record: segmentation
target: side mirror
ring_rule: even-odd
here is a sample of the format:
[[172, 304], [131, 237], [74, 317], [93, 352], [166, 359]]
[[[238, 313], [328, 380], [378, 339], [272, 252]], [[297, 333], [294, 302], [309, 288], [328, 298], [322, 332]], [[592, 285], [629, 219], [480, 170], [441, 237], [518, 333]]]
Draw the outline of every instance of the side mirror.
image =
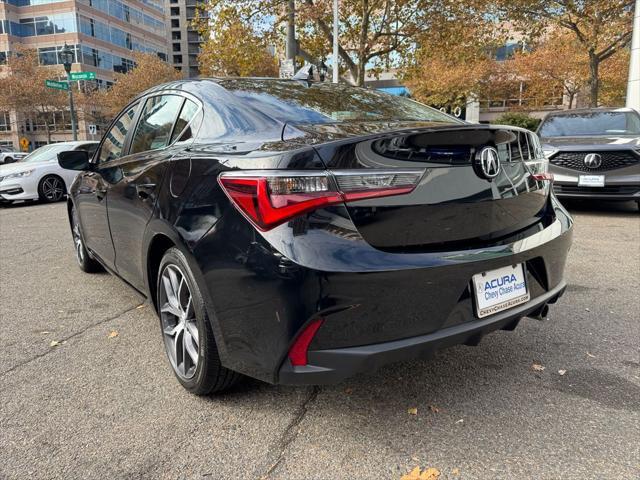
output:
[[91, 167], [89, 152], [82, 150], [69, 151], [61, 152], [57, 154], [58, 159], [58, 163], [62, 169], [84, 171], [91, 170], [92, 166]]

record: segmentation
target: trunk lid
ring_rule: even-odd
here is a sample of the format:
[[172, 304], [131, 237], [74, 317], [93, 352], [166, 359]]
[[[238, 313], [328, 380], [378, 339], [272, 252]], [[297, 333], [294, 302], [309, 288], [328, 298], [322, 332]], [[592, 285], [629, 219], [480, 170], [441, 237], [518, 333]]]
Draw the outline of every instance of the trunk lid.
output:
[[288, 138], [293, 142], [313, 144], [329, 170], [344, 171], [362, 170], [399, 171], [418, 168], [424, 169], [424, 174], [415, 189], [409, 194], [351, 202], [347, 204], [348, 212], [363, 238], [376, 248], [392, 251], [404, 252], [477, 247], [497, 242], [527, 228], [543, 219], [549, 193], [549, 183], [532, 178], [532, 166], [546, 165], [538, 138], [531, 132], [513, 127], [424, 123], [396, 124], [380, 124], [308, 125], [295, 127], [297, 131]]

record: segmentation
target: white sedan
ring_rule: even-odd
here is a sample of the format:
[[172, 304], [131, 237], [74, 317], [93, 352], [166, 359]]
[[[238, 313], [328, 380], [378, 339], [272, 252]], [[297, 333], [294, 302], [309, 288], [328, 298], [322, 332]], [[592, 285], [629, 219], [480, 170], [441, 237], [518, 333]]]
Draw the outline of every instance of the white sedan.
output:
[[75, 142], [63, 142], [46, 145], [36, 150], [17, 162], [5, 165], [0, 165], [0, 201], [9, 202], [20, 200], [40, 200], [44, 202], [56, 202], [64, 198], [68, 188], [78, 172], [63, 169], [58, 165], [57, 156], [59, 152], [75, 150], [85, 150], [93, 154], [99, 142], [77, 141]]

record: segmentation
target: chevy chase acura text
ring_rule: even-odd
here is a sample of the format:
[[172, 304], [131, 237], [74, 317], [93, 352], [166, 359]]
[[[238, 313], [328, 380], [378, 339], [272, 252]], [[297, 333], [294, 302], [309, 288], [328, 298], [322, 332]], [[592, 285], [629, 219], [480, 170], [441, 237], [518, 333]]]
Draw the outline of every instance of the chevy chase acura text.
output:
[[515, 328], [522, 316], [542, 317], [565, 290], [563, 271], [571, 243], [572, 219], [552, 194], [546, 160], [536, 135], [518, 128], [467, 124], [410, 100], [366, 89], [294, 80], [250, 79], [202, 79], [164, 84], [139, 95], [112, 123], [93, 157], [79, 150], [58, 155], [62, 167], [81, 171], [70, 189], [68, 208], [78, 262], [87, 273], [105, 267], [148, 296], [158, 312], [166, 353], [177, 378], [187, 390], [200, 395], [228, 388], [243, 374], [275, 384], [326, 384], [395, 361], [427, 356], [438, 348], [461, 343], [475, 345], [489, 331]]

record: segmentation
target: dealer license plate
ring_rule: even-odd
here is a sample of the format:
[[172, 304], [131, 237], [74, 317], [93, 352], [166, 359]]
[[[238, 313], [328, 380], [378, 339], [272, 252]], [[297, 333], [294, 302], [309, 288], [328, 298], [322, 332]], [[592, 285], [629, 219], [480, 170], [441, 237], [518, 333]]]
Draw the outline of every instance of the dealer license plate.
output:
[[476, 297], [476, 312], [479, 319], [527, 302], [530, 298], [526, 283], [523, 265], [519, 264], [514, 266], [508, 266], [482, 273], [473, 276], [472, 281]]
[[605, 187], [605, 175], [579, 175], [578, 186], [593, 187]]

